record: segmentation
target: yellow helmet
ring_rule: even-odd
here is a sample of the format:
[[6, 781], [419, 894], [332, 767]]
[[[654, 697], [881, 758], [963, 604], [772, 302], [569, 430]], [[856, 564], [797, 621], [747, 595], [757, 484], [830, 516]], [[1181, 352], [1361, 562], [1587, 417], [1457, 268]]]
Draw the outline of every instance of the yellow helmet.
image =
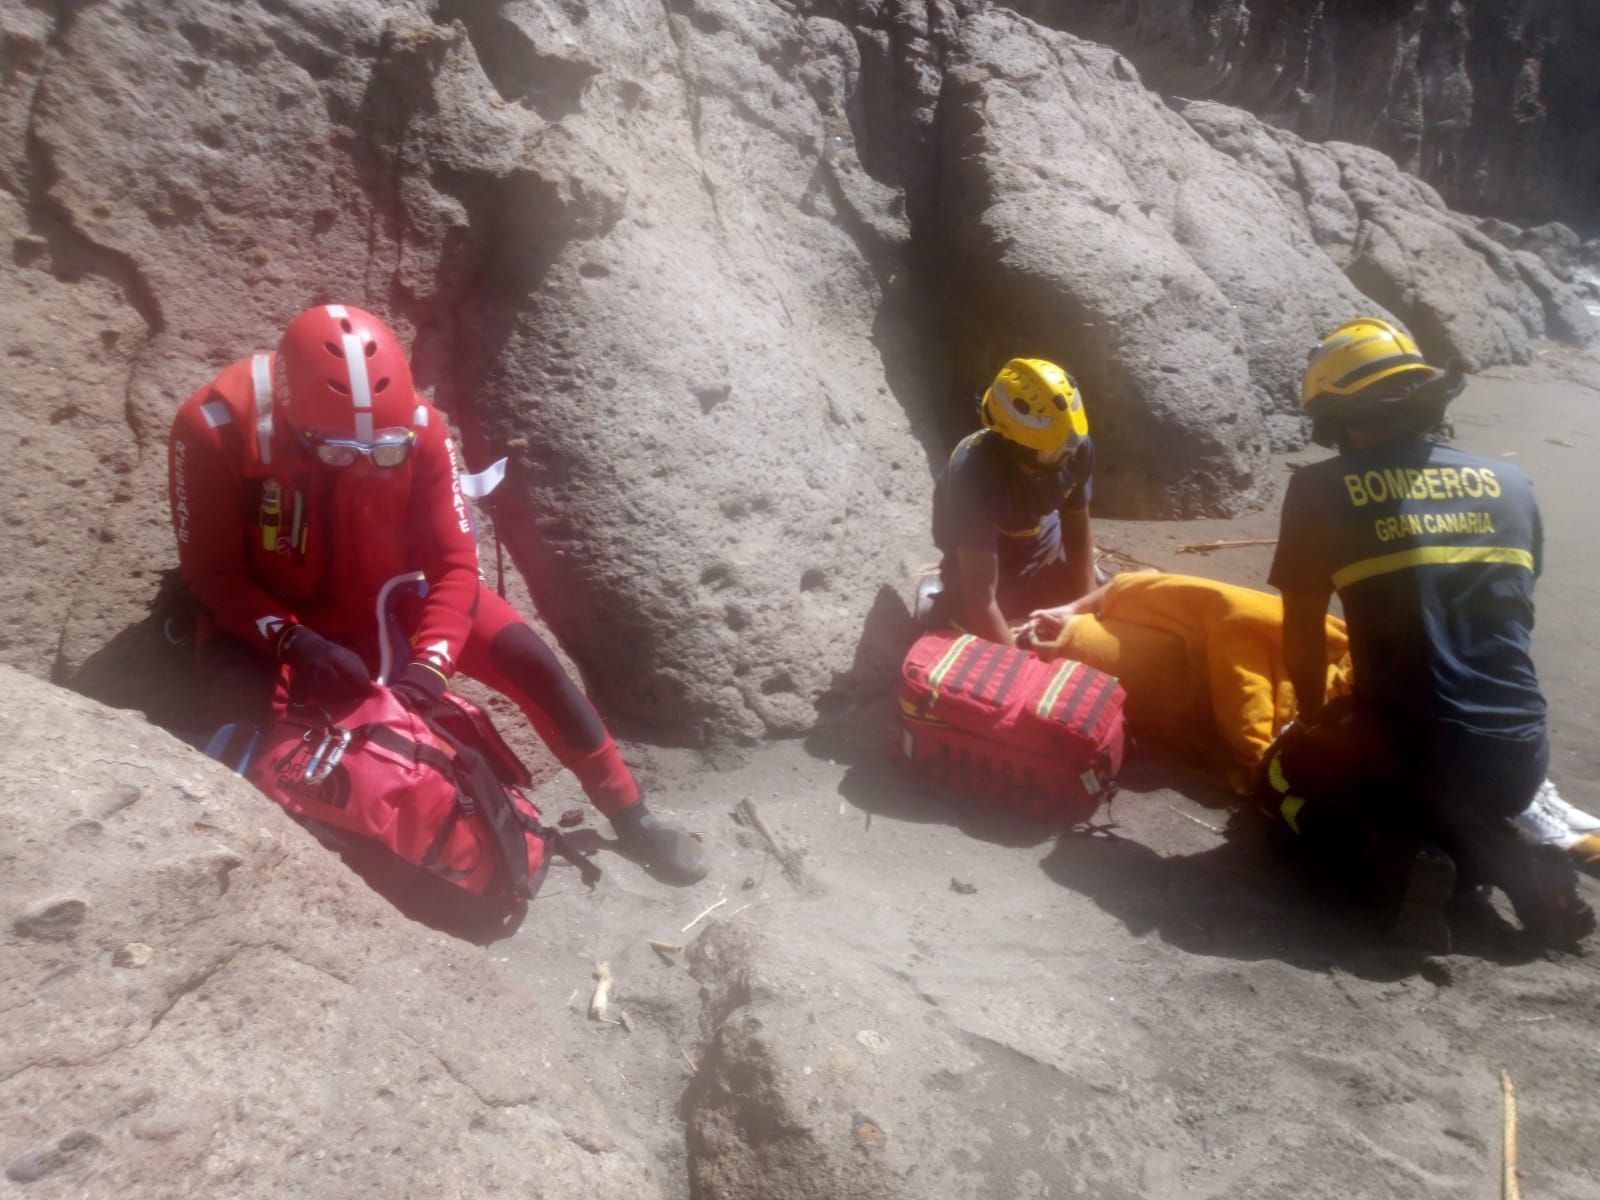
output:
[[1037, 358], [1012, 358], [1001, 369], [981, 400], [980, 415], [985, 427], [1018, 444], [1044, 454], [1073, 449], [1089, 432], [1082, 398], [1074, 382], [1059, 365]]
[[1309, 354], [1303, 380], [1301, 409], [1314, 417], [1332, 413], [1341, 398], [1360, 398], [1372, 393], [1378, 384], [1404, 376], [1422, 376], [1414, 382], [1426, 382], [1441, 374], [1425, 362], [1414, 339], [1403, 329], [1378, 317], [1360, 317], [1346, 322], [1327, 334]]

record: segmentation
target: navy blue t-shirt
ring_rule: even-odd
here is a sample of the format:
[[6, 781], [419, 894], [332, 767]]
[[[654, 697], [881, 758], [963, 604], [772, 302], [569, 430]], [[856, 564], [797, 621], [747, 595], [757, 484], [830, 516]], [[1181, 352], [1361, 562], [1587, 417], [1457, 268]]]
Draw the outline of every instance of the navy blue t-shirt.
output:
[[933, 538], [943, 555], [941, 573], [948, 589], [960, 588], [956, 550], [995, 553], [999, 561], [999, 601], [1008, 617], [1035, 605], [1062, 602], [1042, 594], [1035, 585], [1059, 572], [1066, 564], [1060, 524], [1060, 510], [1086, 508], [1092, 496], [1093, 442], [1087, 438], [1053, 470], [1033, 471], [1024, 466], [1013, 447], [999, 434], [985, 429], [969, 435], [955, 447], [934, 495]]
[[1338, 591], [1348, 624], [1355, 696], [1401, 723], [1443, 719], [1475, 731], [1506, 737], [1529, 737], [1543, 732], [1546, 709], [1529, 650], [1534, 620], [1533, 586], [1541, 567], [1543, 526], [1528, 477], [1512, 465], [1421, 440], [1402, 440], [1310, 465], [1292, 476], [1283, 505], [1279, 542], [1268, 580], [1283, 592]]

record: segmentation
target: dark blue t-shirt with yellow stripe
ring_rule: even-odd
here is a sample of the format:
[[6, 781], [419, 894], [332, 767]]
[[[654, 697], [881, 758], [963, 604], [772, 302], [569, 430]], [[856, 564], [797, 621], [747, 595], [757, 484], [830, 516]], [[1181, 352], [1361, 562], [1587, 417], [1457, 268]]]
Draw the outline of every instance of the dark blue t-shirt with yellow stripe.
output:
[[933, 539], [944, 556], [940, 571], [948, 586], [959, 586], [959, 566], [954, 552], [965, 549], [998, 555], [999, 603], [1008, 617], [1038, 605], [1063, 602], [1067, 597], [1039, 594], [1035, 584], [1066, 564], [1060, 521], [1061, 509], [1085, 509], [1091, 501], [1094, 452], [1092, 440], [1085, 436], [1057, 467], [1031, 470], [998, 432], [984, 430], [968, 435], [953, 450], [946, 470], [934, 488]]
[[1291, 478], [1283, 506], [1279, 541], [1269, 580], [1283, 592], [1339, 592], [1347, 621], [1356, 697], [1406, 725], [1420, 719], [1449, 721], [1476, 731], [1510, 737], [1534, 736], [1544, 728], [1545, 708], [1530, 653], [1534, 582], [1541, 568], [1542, 528], [1530, 481], [1517, 467], [1425, 441], [1404, 439], [1308, 466]]

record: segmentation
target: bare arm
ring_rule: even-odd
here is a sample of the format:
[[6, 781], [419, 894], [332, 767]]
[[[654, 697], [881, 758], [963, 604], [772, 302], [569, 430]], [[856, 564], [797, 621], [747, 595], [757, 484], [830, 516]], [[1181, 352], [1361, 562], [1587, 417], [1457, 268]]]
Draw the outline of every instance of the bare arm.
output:
[[1015, 645], [1015, 639], [998, 604], [998, 556], [993, 553], [961, 549], [956, 552], [960, 571], [960, 594], [957, 605], [958, 621], [966, 631], [982, 638], [1008, 645]]
[[1283, 634], [1285, 662], [1296, 696], [1299, 715], [1308, 724], [1316, 721], [1324, 708], [1327, 670], [1325, 619], [1330, 593], [1284, 592], [1283, 597]]
[[1062, 543], [1067, 562], [1071, 593], [1066, 599], [1075, 600], [1088, 594], [1095, 586], [1093, 540], [1088, 506], [1078, 508], [1062, 508], [1060, 515]]

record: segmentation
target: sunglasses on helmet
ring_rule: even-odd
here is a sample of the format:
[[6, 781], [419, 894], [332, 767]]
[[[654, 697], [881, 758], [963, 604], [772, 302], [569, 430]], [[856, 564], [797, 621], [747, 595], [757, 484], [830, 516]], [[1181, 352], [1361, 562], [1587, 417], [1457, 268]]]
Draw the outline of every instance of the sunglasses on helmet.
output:
[[362, 455], [366, 455], [377, 468], [389, 468], [398, 466], [406, 460], [416, 439], [415, 430], [395, 428], [378, 431], [371, 441], [332, 437], [307, 432], [302, 435], [311, 454], [323, 465], [334, 468], [344, 468], [353, 464]]

